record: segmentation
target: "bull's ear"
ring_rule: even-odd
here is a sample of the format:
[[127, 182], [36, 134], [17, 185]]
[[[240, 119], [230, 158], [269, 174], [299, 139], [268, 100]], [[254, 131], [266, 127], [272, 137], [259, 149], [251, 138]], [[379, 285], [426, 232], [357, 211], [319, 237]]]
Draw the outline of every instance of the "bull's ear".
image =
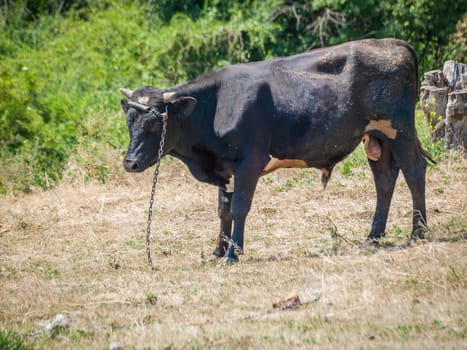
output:
[[121, 105], [124, 112], [127, 113], [129, 107], [128, 102], [128, 100], [126, 99], [121, 99]]
[[176, 116], [183, 117], [188, 117], [193, 111], [197, 103], [196, 99], [192, 97], [180, 97], [171, 102], [169, 102], [168, 106], [169, 106], [168, 110], [169, 116], [172, 114]]

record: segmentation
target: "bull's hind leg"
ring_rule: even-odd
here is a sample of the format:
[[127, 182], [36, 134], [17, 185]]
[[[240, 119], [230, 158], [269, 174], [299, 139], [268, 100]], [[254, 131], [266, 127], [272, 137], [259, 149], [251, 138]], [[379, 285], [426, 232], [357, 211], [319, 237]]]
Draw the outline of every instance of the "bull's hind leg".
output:
[[213, 250], [213, 255], [217, 257], [222, 257], [226, 254], [229, 244], [228, 242], [231, 236], [232, 225], [231, 204], [233, 192], [228, 192], [222, 188], [219, 188], [218, 201], [218, 213], [220, 220], [220, 228], [219, 235], [216, 242], [216, 247], [214, 251]]
[[[388, 143], [385, 141], [379, 141], [381, 148], [381, 152], [377, 160], [368, 159], [374, 178], [377, 195], [377, 202], [371, 232], [368, 238], [371, 239], [377, 239], [384, 236], [388, 214], [394, 190], [395, 185], [399, 171], [399, 167], [397, 166]], [[375, 142], [379, 142], [376, 139]]]
[[424, 234], [427, 228], [425, 196], [425, 175], [427, 163], [426, 159], [420, 144], [416, 136], [412, 137], [404, 137], [402, 135], [391, 143], [391, 147], [396, 161], [403, 173], [408, 186], [411, 192], [413, 204], [413, 218], [412, 239], [424, 238]]

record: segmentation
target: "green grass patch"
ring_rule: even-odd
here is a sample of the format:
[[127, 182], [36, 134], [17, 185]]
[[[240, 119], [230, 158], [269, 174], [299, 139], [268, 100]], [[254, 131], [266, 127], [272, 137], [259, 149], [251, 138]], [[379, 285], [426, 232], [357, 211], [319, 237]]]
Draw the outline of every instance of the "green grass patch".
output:
[[0, 330], [0, 349], [3, 350], [32, 350], [33, 348], [32, 346], [28, 345], [26, 341], [24, 340], [23, 336], [11, 330], [7, 331]]

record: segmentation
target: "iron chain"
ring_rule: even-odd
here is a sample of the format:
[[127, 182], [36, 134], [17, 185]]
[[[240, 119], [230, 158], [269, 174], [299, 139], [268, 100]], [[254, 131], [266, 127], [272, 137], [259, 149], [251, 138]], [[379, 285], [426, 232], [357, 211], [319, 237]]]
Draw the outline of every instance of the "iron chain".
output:
[[166, 128], [167, 124], [167, 114], [163, 114], [162, 117], [163, 124], [160, 143], [156, 162], [153, 180], [150, 198], [148, 211], [148, 215], [146, 233], [146, 243], [145, 241], [146, 248], [146, 252], [149, 265], [152, 267], [153, 265], [150, 248], [151, 228], [153, 209], [154, 199], [156, 188], [159, 171], [160, 162], [162, 157], [163, 149], [165, 141]]

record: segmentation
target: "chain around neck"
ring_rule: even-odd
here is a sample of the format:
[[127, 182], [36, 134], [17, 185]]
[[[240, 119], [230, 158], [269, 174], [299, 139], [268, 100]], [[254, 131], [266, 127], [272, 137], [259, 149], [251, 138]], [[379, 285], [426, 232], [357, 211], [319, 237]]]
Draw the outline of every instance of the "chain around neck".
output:
[[156, 162], [151, 192], [148, 211], [148, 215], [146, 233], [146, 241], [145, 243], [146, 247], [146, 251], [148, 263], [153, 268], [153, 263], [152, 261], [150, 248], [151, 228], [153, 209], [154, 199], [156, 188], [159, 171], [160, 162], [162, 157], [163, 149], [165, 141], [167, 122], [167, 117], [162, 117], [163, 124], [160, 143]]

